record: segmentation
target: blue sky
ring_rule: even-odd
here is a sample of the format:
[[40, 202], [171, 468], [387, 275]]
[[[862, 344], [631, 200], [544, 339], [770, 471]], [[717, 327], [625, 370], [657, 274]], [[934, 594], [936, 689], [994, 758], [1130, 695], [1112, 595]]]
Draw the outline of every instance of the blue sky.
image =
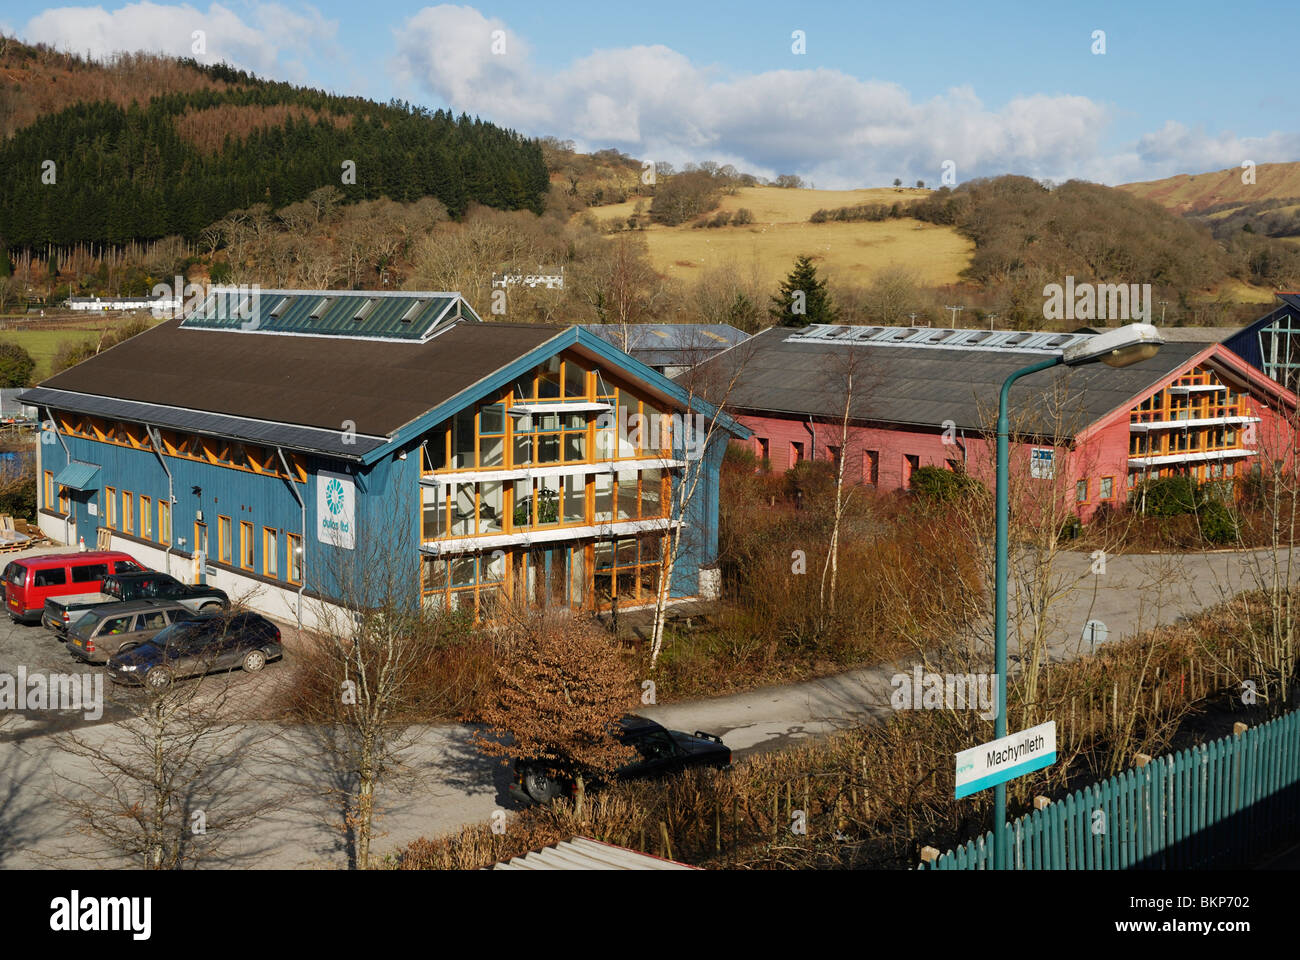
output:
[[[1300, 98], [1294, 94], [1293, 53], [1300, 12], [1281, 4], [1113, 3], [856, 4], [769, 2], [541, 3], [507, 2], [452, 5], [344, 0], [36, 5], [0, 0], [0, 27], [22, 38], [102, 55], [127, 48], [190, 55], [194, 29], [204, 30], [206, 60], [226, 59], [265, 75], [381, 99], [394, 96], [433, 106], [451, 106], [530, 133], [572, 139], [585, 148], [613, 146], [643, 158], [676, 163], [713, 159], [764, 175], [794, 171], [825, 187], [875, 186], [899, 176], [936, 182], [949, 162], [958, 180], [1010, 171], [1057, 180], [1078, 177], [1111, 183], [1300, 158]], [[794, 30], [804, 31], [806, 53], [792, 52]], [[1105, 31], [1105, 54], [1093, 53], [1095, 29]]]

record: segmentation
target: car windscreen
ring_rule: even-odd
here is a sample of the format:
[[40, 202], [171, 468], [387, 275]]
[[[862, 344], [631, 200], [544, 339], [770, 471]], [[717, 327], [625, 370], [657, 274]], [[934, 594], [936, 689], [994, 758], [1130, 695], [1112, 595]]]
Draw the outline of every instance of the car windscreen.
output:
[[214, 628], [220, 628], [211, 621], [180, 621], [162, 630], [147, 642], [156, 646], [166, 646], [170, 652], [174, 648], [178, 650], [191, 644], [214, 632]]

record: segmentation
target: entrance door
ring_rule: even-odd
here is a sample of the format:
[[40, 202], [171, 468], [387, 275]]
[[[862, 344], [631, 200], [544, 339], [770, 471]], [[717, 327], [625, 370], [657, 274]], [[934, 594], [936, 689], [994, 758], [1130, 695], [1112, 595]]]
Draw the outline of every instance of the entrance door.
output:
[[528, 566], [527, 579], [529, 593], [533, 603], [540, 607], [565, 606], [568, 602], [568, 560], [569, 548], [565, 546], [536, 547], [529, 551], [527, 559]]

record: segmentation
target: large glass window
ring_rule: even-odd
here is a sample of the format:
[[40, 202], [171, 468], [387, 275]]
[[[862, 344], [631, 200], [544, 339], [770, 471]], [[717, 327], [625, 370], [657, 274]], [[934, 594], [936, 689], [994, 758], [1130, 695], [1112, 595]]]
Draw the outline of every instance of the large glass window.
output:
[[505, 415], [503, 405], [496, 404], [483, 407], [480, 413], [479, 466], [484, 468], [505, 466]]
[[611, 474], [596, 474], [594, 485], [594, 523], [610, 522], [613, 518], [613, 510], [614, 480]]
[[662, 534], [657, 533], [637, 538], [621, 538], [615, 541], [597, 542], [594, 546], [595, 573], [594, 578], [597, 604], [607, 608], [616, 596], [620, 604], [654, 602], [657, 598], [662, 554], [661, 545]]
[[499, 550], [488, 554], [463, 556], [449, 559], [424, 559], [423, 564], [423, 594], [426, 605], [434, 608], [451, 610], [464, 609], [474, 610], [480, 618], [486, 615], [499, 597], [505, 574], [505, 554]]
[[586, 522], [585, 489], [585, 477], [581, 475], [564, 477], [564, 490], [563, 523], [568, 524], [580, 524]]
[[452, 499], [451, 537], [472, 536], [475, 532], [475, 485], [471, 483], [454, 484], [454, 493]]
[[436, 539], [446, 536], [446, 517], [445, 502], [443, 498], [444, 487], [431, 485], [422, 487], [423, 513], [423, 539], [427, 540]]
[[474, 427], [475, 416], [473, 408], [468, 408], [457, 413], [453, 420], [452, 434], [453, 468], [460, 469], [474, 468], [475, 446], [475, 438]]
[[638, 475], [636, 471], [619, 471], [617, 475], [617, 495], [618, 519], [622, 520], [633, 519], [637, 518], [638, 498]]
[[499, 481], [490, 481], [479, 484], [479, 534], [501, 533], [504, 529], [504, 484]]

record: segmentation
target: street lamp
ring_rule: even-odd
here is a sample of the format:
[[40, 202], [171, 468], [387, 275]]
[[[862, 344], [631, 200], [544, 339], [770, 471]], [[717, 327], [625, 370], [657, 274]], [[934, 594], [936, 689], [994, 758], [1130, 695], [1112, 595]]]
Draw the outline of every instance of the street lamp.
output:
[[[998, 690], [995, 739], [1006, 737], [1007, 691], [1007, 606], [1009, 487], [1008, 452], [1009, 441], [1008, 398], [1010, 388], [1020, 378], [1058, 365], [1077, 366], [1099, 362], [1118, 369], [1155, 356], [1164, 341], [1154, 325], [1137, 323], [1088, 338], [1067, 348], [1061, 353], [1015, 371], [1005, 380], [1000, 393], [997, 426], [996, 455], [995, 612], [995, 655]], [[1005, 869], [1007, 864], [1006, 783], [995, 785], [994, 854], [994, 869]]]

